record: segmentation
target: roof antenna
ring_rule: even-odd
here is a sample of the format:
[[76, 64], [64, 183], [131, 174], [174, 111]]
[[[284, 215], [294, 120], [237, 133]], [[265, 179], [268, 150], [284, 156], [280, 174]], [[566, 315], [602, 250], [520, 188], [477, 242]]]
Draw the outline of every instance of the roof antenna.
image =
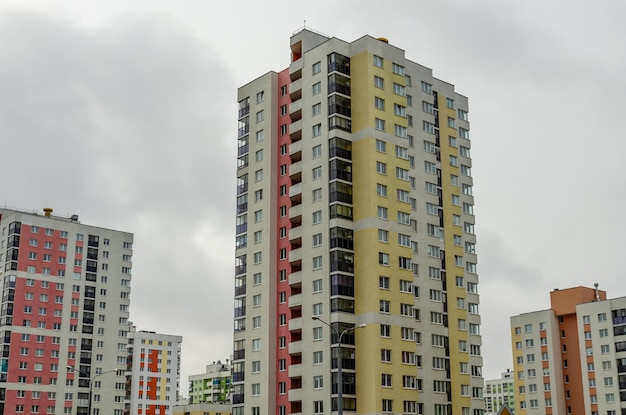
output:
[[599, 284], [598, 283], [594, 283], [595, 291], [595, 300], [596, 302], [600, 301], [598, 288]]

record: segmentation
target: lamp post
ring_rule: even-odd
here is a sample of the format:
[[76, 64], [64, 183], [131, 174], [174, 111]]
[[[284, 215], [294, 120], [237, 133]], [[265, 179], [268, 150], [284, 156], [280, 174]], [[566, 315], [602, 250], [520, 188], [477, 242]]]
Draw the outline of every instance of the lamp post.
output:
[[92, 415], [92, 408], [93, 388], [93, 384], [96, 378], [100, 376], [108, 373], [117, 372], [117, 368], [108, 371], [102, 372], [96, 374], [92, 377], [88, 374], [82, 371], [78, 370], [72, 366], [67, 366], [67, 368], [73, 372], [77, 372], [81, 375], [88, 378], [89, 382], [89, 387], [88, 410], [88, 415]]
[[[337, 415], [343, 415], [343, 393], [342, 370], [342, 339], [345, 334], [356, 330], [362, 328], [366, 327], [366, 324], [361, 324], [357, 326], [345, 329], [339, 333], [338, 329], [333, 330], [333, 327], [327, 322], [323, 320], [317, 316], [312, 316], [312, 319], [320, 322], [326, 325], [333, 331], [335, 335], [338, 335], [338, 350], [337, 375], [338, 391], [337, 396], [338, 400], [337, 405]], [[331, 403], [332, 401], [332, 386], [331, 388]], [[331, 340], [331, 351], [332, 349], [332, 338]], [[332, 351], [331, 353], [331, 360], [332, 358]], [[332, 377], [331, 379], [331, 386], [332, 384]], [[331, 406], [331, 413], [332, 411], [332, 404]]]

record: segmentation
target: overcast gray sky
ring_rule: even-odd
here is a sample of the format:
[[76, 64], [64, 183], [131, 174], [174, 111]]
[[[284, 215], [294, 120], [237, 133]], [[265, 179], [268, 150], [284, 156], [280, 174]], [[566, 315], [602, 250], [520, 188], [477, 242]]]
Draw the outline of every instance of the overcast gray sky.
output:
[[380, 1], [358, 0], [301, 2], [243, 0], [233, 3], [203, 1], [127, 0], [90, 1], [0, 0], [0, 152], [4, 174], [0, 186], [0, 203], [29, 210], [52, 206], [58, 214], [79, 214], [82, 222], [135, 233], [131, 318], [139, 328], [183, 336], [181, 392], [186, 397], [187, 376], [202, 372], [206, 363], [230, 357], [232, 336], [236, 114], [236, 88], [271, 70], [280, 71], [289, 65], [289, 35], [304, 26], [350, 42], [364, 35], [386, 37], [410, 59], [433, 69], [436, 77], [455, 84], [457, 91], [469, 97], [477, 227], [485, 378], [493, 378], [512, 366], [508, 316], [549, 307], [549, 290], [598, 282], [611, 298], [625, 296], [621, 259], [626, 251], [624, 221], [626, 146], [621, 120], [626, 112], [626, 24], [626, 3], [619, 1], [532, 0], [517, 2], [498, 0], [434, 0], [396, 1], [393, 8]]

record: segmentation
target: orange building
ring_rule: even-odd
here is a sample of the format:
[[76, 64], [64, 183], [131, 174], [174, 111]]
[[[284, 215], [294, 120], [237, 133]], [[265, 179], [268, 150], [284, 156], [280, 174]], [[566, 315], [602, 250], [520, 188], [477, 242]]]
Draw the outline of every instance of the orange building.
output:
[[556, 289], [550, 293], [551, 307], [547, 310], [533, 312], [511, 317], [511, 331], [515, 372], [516, 414], [529, 414], [616, 415], [626, 412], [626, 402], [626, 317], [626, 297], [608, 300], [604, 291], [599, 290], [595, 288], [577, 287], [560, 290]]

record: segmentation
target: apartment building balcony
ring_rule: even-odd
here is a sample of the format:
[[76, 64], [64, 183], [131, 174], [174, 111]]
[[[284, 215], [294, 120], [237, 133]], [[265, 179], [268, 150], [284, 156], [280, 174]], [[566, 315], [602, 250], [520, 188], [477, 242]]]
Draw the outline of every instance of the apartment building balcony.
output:
[[[295, 209], [291, 209], [290, 212], [289, 218], [292, 224], [292, 228], [290, 229], [288, 234], [290, 243], [297, 244], [301, 246], [302, 234], [302, 230], [300, 226], [301, 222], [302, 210], [302, 205], [298, 205]], [[297, 210], [299, 212], [293, 212], [293, 215], [291, 210]]]
[[297, 248], [299, 249], [294, 249], [289, 252], [289, 263], [291, 264], [295, 263], [296, 264], [301, 264], [303, 255], [303, 249], [301, 248]]
[[301, 401], [303, 397], [303, 393], [301, 388], [299, 389], [290, 389], [288, 392], [288, 398], [290, 402], [297, 401]]
[[289, 276], [289, 286], [292, 287], [298, 287], [302, 286], [302, 271], [297, 271], [299, 272], [292, 272]]
[[297, 99], [299, 100], [293, 101], [289, 104], [289, 111], [290, 117], [293, 123], [294, 122], [300, 120], [302, 117], [302, 109], [303, 105], [301, 99]]
[[288, 322], [288, 330], [291, 332], [297, 331], [301, 331], [302, 329], [302, 319], [301, 317], [299, 318], [291, 318]]
[[302, 158], [302, 148], [303, 146], [302, 141], [298, 141], [291, 143], [289, 146], [289, 153], [291, 161], [294, 162], [300, 161]]
[[293, 364], [288, 367], [288, 375], [290, 378], [293, 377], [302, 377], [302, 371], [303, 373], [302, 364]]
[[290, 243], [292, 251], [293, 250], [300, 249], [302, 246], [302, 238], [290, 238]]
[[304, 60], [300, 58], [294, 61], [290, 64], [289, 71], [290, 79], [293, 81], [301, 79], [302, 77], [303, 62]]
[[301, 226], [302, 220], [302, 211], [303, 209], [301, 204], [293, 206], [289, 209], [289, 219], [291, 223], [291, 229], [289, 230], [290, 238], [293, 236], [294, 238], [298, 237], [298, 233], [301, 235], [302, 232], [301, 229], [297, 229]]
[[292, 141], [293, 142], [301, 140], [302, 136], [302, 120], [299, 120], [294, 122], [289, 125], [289, 134]]
[[293, 163], [289, 166], [289, 173], [292, 184], [296, 184], [301, 182], [302, 180], [302, 161], [297, 161], [299, 162]]
[[297, 341], [293, 342], [290, 342], [288, 346], [289, 354], [301, 354], [303, 349], [303, 346], [302, 341]]
[[302, 202], [302, 189], [303, 187], [301, 182], [289, 187], [289, 197], [292, 203], [292, 207], [294, 205], [300, 205]]
[[298, 308], [302, 306], [302, 294], [295, 294], [297, 295], [293, 295], [289, 296], [288, 301], [288, 307], [291, 308]]

